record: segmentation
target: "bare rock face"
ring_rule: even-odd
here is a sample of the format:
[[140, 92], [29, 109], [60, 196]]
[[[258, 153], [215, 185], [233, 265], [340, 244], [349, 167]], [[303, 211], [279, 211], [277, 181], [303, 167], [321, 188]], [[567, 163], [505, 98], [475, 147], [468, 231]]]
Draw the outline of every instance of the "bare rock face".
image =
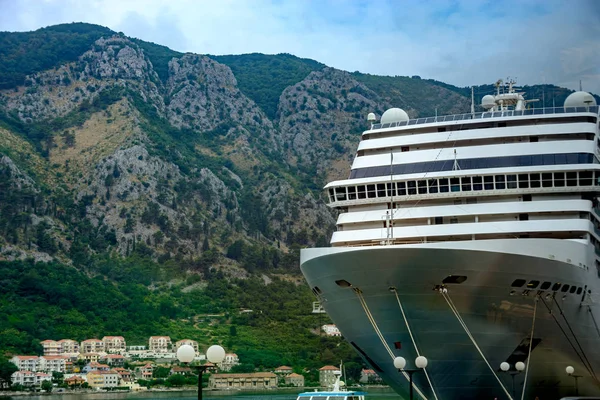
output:
[[355, 147], [361, 132], [365, 127], [363, 122], [369, 112], [384, 108], [381, 97], [354, 79], [349, 73], [331, 68], [326, 68], [321, 71], [312, 72], [307, 78], [297, 84], [286, 89], [281, 96], [279, 108], [281, 136], [289, 146], [289, 152], [298, 159], [298, 163], [313, 167], [317, 173], [324, 173], [332, 168], [331, 160], [338, 158], [344, 161], [340, 170], [347, 170], [352, 158], [353, 153], [350, 149]]
[[147, 78], [158, 78], [152, 68], [152, 64], [148, 61], [143, 52], [139, 47], [127, 39], [119, 36], [114, 36], [110, 38], [101, 38], [95, 42], [92, 49], [83, 54], [80, 59], [82, 69], [80, 78], [89, 77], [93, 77], [101, 79], [134, 79], [141, 80]]
[[0, 172], [3, 176], [3, 181], [8, 183], [9, 188], [20, 190], [28, 190], [39, 194], [39, 190], [36, 186], [35, 182], [28, 175], [24, 174], [12, 160], [12, 159], [7, 156], [0, 154]]

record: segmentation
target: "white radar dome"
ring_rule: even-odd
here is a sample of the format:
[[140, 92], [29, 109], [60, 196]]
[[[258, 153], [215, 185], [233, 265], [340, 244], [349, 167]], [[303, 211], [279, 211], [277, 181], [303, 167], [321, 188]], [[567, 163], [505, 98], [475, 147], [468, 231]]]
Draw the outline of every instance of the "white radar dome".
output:
[[495, 97], [491, 95], [486, 95], [482, 98], [481, 105], [482, 107], [486, 109], [488, 109], [492, 108], [496, 105], [495, 101]]
[[367, 117], [367, 121], [369, 122], [373, 122], [373, 124], [376, 120], [376, 115], [373, 113], [369, 113]]
[[564, 103], [564, 107], [580, 107], [593, 106], [597, 105], [595, 98], [591, 94], [587, 92], [582, 91], [578, 91], [569, 95], [566, 99]]
[[407, 113], [403, 110], [399, 108], [391, 108], [386, 110], [381, 117], [380, 123], [382, 124], [399, 122], [403, 121], [407, 121], [410, 119]]

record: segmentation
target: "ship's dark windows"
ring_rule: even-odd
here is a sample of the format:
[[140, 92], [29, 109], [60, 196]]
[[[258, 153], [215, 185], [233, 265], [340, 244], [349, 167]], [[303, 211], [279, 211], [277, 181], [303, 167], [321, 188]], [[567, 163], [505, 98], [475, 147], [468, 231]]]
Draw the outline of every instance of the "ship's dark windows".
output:
[[471, 177], [462, 177], [461, 179], [462, 187], [462, 191], [471, 191]]
[[577, 293], [578, 295], [581, 294], [583, 289], [580, 287], [577, 288]]
[[525, 221], [529, 220], [529, 215], [526, 213], [522, 214], [519, 214], [519, 220], [521, 221]]
[[354, 186], [349, 186], [348, 189], [348, 199], [350, 200], [354, 200], [357, 198], [356, 191], [356, 187]]
[[566, 284], [562, 287], [561, 291], [566, 293], [569, 290], [570, 286], [571, 285]]
[[476, 190], [481, 190], [483, 189], [482, 182], [482, 177], [480, 176], [475, 176], [473, 177], [472, 178], [473, 188], [474, 192]]
[[554, 175], [554, 186], [557, 187], [561, 187], [565, 186], [564, 176], [564, 172], [555, 172]]
[[521, 174], [518, 176], [519, 182], [519, 188], [528, 188], [529, 186], [529, 178], [528, 174]]
[[387, 189], [387, 196], [396, 196], [396, 187], [394, 183], [389, 183], [386, 185]]
[[485, 176], [483, 177], [484, 181], [484, 189], [487, 190], [492, 190], [494, 189], [493, 180], [493, 176]]
[[460, 190], [459, 182], [459, 178], [452, 178], [450, 179], [450, 183], [451, 191], [454, 192], [459, 192]]
[[532, 280], [527, 284], [527, 288], [532, 289], [533, 289], [537, 288], [540, 282], [536, 280]]
[[399, 182], [397, 183], [398, 191], [399, 195], [401, 196], [405, 196], [407, 192], [406, 191], [406, 183], [404, 182]]
[[408, 186], [408, 194], [411, 195], [415, 195], [416, 193], [416, 181], [409, 181], [407, 182]]
[[348, 281], [341, 279], [343, 280], [336, 280], [335, 283], [339, 286], [345, 288], [352, 287], [352, 283], [351, 285]]
[[439, 129], [438, 127], [438, 132], [444, 132], [446, 131], [446, 127], [440, 127]]
[[516, 189], [517, 187], [517, 181], [516, 183], [517, 176], [515, 175], [508, 175], [506, 176], [507, 184], [507, 188], [510, 189]]
[[332, 188], [329, 189], [329, 194], [330, 202], [331, 202], [335, 201], [334, 194], [334, 189]]
[[435, 194], [433, 193], [438, 193], [438, 183], [437, 179], [430, 179], [428, 183], [429, 189], [429, 193]]
[[453, 217], [451, 218], [450, 219], [450, 224], [456, 224], [458, 223], [458, 219], [457, 217]]
[[435, 225], [439, 225], [443, 224], [443, 217], [435, 217], [434, 219], [434, 223]]
[[367, 194], [368, 198], [375, 198], [376, 196], [375, 185], [373, 184], [369, 185], [367, 185]]
[[551, 187], [553, 186], [552, 173], [542, 173], [542, 187]]
[[357, 187], [358, 191], [358, 199], [365, 199], [366, 197], [366, 195], [365, 186], [363, 185]]
[[321, 289], [317, 286], [314, 286], [312, 290], [315, 295], [317, 296], [321, 294], [322, 293]]
[[592, 186], [593, 182], [593, 175], [591, 171], [580, 171], [579, 174], [579, 184], [582, 186]]
[[567, 175], [567, 186], [577, 186], [578, 184], [577, 172], [567, 172], [566, 177]]
[[511, 287], [521, 287], [527, 282], [523, 279], [516, 279], [511, 285]]
[[418, 182], [418, 193], [421, 194], [427, 194], [427, 181], [425, 180], [421, 180], [419, 181]]
[[440, 192], [443, 193], [449, 192], [449, 180], [446, 178], [441, 178], [443, 179], [439, 179]]
[[441, 282], [444, 284], [460, 284], [467, 280], [467, 277], [465, 276], [453, 275], [449, 275]]
[[555, 283], [552, 288], [552, 291], [558, 291], [560, 289], [561, 285], [561, 283]]
[[534, 174], [530, 174], [530, 186], [533, 188], [537, 188], [541, 186], [540, 179], [540, 174], [538, 173]]
[[551, 282], [546, 281], [545, 283], [544, 281], [540, 287], [541, 290], [546, 290], [551, 287]]
[[574, 293], [576, 292], [577, 288], [576, 286], [572, 286], [570, 289], [569, 293], [573, 294]]
[[530, 138], [530, 142], [538, 142], [538, 137], [536, 136], [531, 136]]
[[401, 152], [408, 152], [410, 150], [409, 146], [402, 146], [401, 148]]
[[532, 195], [530, 194], [527, 194], [523, 195], [523, 200], [524, 202], [528, 202], [532, 201]]
[[385, 197], [386, 195], [386, 191], [385, 184], [377, 184], [377, 196], [380, 197]]
[[505, 184], [505, 176], [503, 175], [496, 175], [495, 178], [495, 186], [497, 190], [505, 189], [506, 185]]
[[344, 187], [337, 187], [336, 189], [335, 187], [336, 196], [336, 200], [339, 201], [345, 201], [346, 199], [346, 188]]

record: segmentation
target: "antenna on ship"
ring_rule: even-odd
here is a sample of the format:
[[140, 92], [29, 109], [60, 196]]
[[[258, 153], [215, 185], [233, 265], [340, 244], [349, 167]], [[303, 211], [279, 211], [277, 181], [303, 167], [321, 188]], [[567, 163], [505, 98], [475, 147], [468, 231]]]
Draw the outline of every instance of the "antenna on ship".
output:
[[376, 121], [376, 117], [374, 113], [369, 113], [367, 117], [367, 121], [371, 124], [370, 125], [371, 130]]
[[474, 93], [474, 88], [472, 85], [471, 90], [471, 113], [473, 117], [475, 113]]
[[461, 169], [457, 160], [457, 152], [455, 148], [454, 150], [454, 162], [452, 170], [459, 170]]

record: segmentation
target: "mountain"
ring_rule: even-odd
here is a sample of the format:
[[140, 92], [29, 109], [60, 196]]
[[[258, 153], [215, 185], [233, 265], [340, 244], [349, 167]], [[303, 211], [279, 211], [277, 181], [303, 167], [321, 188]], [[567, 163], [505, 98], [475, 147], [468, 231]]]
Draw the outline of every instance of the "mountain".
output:
[[[150, 334], [169, 334], [179, 339], [190, 335], [205, 345], [218, 340], [254, 363], [255, 367], [277, 364], [311, 365], [353, 356], [347, 345], [314, 335], [314, 331], [324, 320], [310, 314], [312, 297], [298, 270], [299, 248], [306, 246], [326, 246], [335, 226], [336, 214], [325, 206], [321, 189], [328, 180], [346, 177], [368, 112], [380, 114], [389, 107], [402, 106], [412, 117], [469, 111], [471, 90], [417, 77], [385, 77], [343, 71], [288, 54], [271, 55], [255, 54], [218, 56], [181, 53], [94, 25], [77, 23], [54, 26], [27, 33], [0, 32], [0, 283], [0, 352], [37, 351], [39, 339], [83, 338], [113, 334], [125, 335], [140, 344]], [[272, 356], [265, 365], [256, 360], [256, 351], [262, 350]], [[548, 85], [557, 102], [568, 90]], [[238, 314], [241, 309], [256, 310], [252, 315]], [[540, 87], [525, 87], [534, 94]], [[283, 363], [277, 354], [287, 354]]]

